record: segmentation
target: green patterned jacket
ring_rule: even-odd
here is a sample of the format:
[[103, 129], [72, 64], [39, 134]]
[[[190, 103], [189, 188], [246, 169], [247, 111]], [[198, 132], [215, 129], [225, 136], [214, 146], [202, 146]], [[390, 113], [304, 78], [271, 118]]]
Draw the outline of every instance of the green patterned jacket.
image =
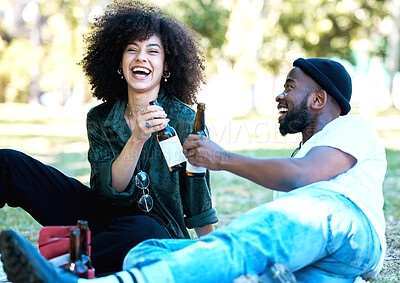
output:
[[[201, 227], [218, 221], [216, 210], [212, 206], [212, 201], [208, 170], [205, 178], [191, 178], [187, 177], [184, 170], [177, 172], [171, 173], [165, 160], [154, 132], [151, 137], [145, 142], [135, 170], [135, 174], [141, 170], [146, 172], [150, 179], [149, 193], [154, 201], [154, 207], [148, 214], [164, 226], [173, 238], [189, 238], [189, 234], [186, 228]], [[133, 177], [125, 190], [120, 193], [111, 188], [111, 164], [119, 155], [130, 136], [131, 132], [124, 118], [124, 113], [127, 101], [123, 101], [119, 99], [115, 103], [105, 102], [91, 109], [87, 116], [87, 128], [89, 144], [88, 158], [91, 168], [90, 188], [102, 199], [116, 206], [137, 206], [137, 202], [142, 194], [141, 190], [136, 188]], [[175, 128], [182, 144], [193, 128], [195, 113], [192, 109], [174, 97], [165, 95], [161, 90], [157, 101], [167, 114], [170, 120], [169, 124]]]

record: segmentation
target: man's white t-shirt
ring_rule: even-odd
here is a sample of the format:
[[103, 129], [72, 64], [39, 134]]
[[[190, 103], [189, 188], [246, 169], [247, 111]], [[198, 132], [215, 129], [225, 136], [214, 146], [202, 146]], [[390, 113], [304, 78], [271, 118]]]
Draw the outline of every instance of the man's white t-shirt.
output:
[[304, 143], [294, 158], [300, 158], [305, 156], [311, 148], [318, 146], [327, 146], [338, 149], [355, 157], [357, 160], [356, 164], [349, 170], [328, 181], [321, 181], [304, 187], [315, 186], [338, 192], [353, 201], [366, 215], [375, 229], [380, 240], [382, 251], [381, 257], [379, 262], [372, 272], [365, 275], [374, 277], [382, 268], [386, 248], [385, 231], [385, 222], [383, 210], [384, 199], [382, 187], [387, 167], [386, 156], [384, 147], [379, 141], [376, 132], [371, 125], [358, 115], [347, 115], [335, 119], [326, 125], [321, 131], [317, 133]]

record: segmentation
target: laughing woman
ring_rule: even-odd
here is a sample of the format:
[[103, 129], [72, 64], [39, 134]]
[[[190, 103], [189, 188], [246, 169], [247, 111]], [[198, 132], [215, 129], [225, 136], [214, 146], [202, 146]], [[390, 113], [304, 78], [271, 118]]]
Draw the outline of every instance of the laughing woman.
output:
[[[91, 30], [85, 37], [85, 53], [80, 65], [89, 81], [94, 96], [104, 102], [89, 111], [87, 118], [87, 128], [89, 143], [88, 157], [91, 167], [90, 188], [52, 168], [20, 152], [6, 149], [0, 151], [0, 206], [8, 205], [22, 208], [29, 213], [42, 225], [74, 225], [78, 219], [87, 219], [92, 232], [92, 259], [97, 275], [121, 270], [123, 258], [132, 247], [147, 238], [189, 238], [188, 228], [193, 228], [199, 237], [213, 230], [218, 218], [212, 204], [208, 173], [205, 178], [190, 178], [185, 175], [185, 170], [170, 172], [157, 140], [156, 133], [168, 124], [175, 128], [182, 144], [190, 132], [194, 122], [195, 112], [188, 106], [196, 102], [196, 93], [204, 80], [204, 60], [197, 34], [181, 23], [165, 14], [157, 7], [137, 2], [115, 2], [108, 6], [104, 14], [96, 19]], [[157, 100], [160, 105], [149, 105], [149, 101]]]

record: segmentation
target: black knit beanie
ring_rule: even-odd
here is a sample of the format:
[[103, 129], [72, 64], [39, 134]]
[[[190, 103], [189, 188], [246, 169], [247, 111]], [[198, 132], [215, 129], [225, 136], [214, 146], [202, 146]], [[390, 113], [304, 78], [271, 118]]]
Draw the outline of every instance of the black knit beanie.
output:
[[298, 58], [293, 62], [293, 66], [296, 66], [300, 68], [316, 82], [330, 95], [337, 101], [341, 109], [341, 115], [345, 115], [351, 110], [350, 102], [352, 91], [352, 86], [351, 77], [343, 66], [339, 63], [333, 60], [318, 58], [312, 58], [308, 59]]

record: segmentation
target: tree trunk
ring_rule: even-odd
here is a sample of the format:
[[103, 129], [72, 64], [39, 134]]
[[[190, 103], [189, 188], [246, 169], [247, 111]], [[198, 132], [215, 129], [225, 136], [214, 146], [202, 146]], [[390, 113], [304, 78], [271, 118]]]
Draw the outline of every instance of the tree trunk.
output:
[[[39, 104], [40, 92], [39, 82], [40, 78], [40, 68], [39, 61], [41, 60], [36, 60], [35, 64], [31, 68], [31, 82], [29, 90], [29, 104]], [[41, 17], [39, 9], [37, 9], [36, 15], [33, 20], [32, 27], [30, 34], [30, 39], [32, 47], [32, 50], [38, 50], [40, 47], [40, 19]]]

